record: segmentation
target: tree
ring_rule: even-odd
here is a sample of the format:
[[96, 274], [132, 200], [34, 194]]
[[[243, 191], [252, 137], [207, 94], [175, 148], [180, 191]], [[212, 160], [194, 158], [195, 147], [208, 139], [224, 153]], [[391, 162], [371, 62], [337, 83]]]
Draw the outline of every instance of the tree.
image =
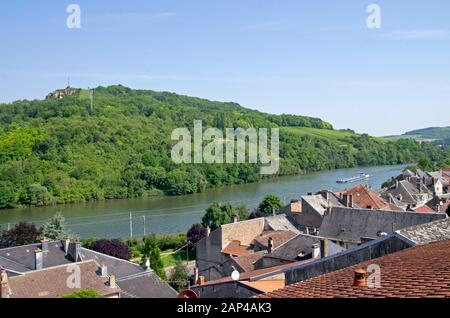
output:
[[234, 209], [230, 203], [228, 203], [221, 205], [217, 202], [214, 202], [211, 206], [206, 209], [206, 212], [202, 219], [202, 224], [205, 228], [209, 227], [212, 231], [218, 228], [224, 224], [228, 224], [231, 220], [235, 213]]
[[190, 280], [188, 268], [187, 267], [182, 261], [178, 260], [170, 275], [170, 285], [175, 289], [180, 292], [185, 289], [187, 289], [189, 284], [188, 284]]
[[101, 239], [92, 243], [90, 247], [92, 250], [121, 259], [128, 260], [131, 258], [131, 251], [127, 244], [119, 240], [115, 239], [109, 240], [105, 239]]
[[141, 263], [144, 264], [147, 262], [147, 258], [150, 262], [150, 267], [161, 279], [166, 279], [166, 276], [163, 263], [161, 259], [161, 252], [158, 246], [158, 241], [155, 234], [144, 239], [144, 245], [142, 249], [142, 258]]
[[29, 223], [25, 221], [22, 221], [9, 230], [3, 232], [0, 236], [0, 248], [5, 248], [18, 246], [31, 244], [36, 243], [40, 239], [42, 231], [42, 227], [38, 229], [34, 224]]
[[265, 217], [267, 215], [264, 212], [257, 210], [255, 211], [254, 211], [250, 214], [248, 219], [250, 220], [253, 219]]
[[258, 208], [258, 209], [266, 214], [270, 214], [281, 209], [283, 205], [282, 200], [277, 196], [272, 194], [268, 194], [260, 204]]
[[244, 204], [240, 203], [236, 205], [234, 209], [235, 210], [235, 214], [238, 218], [239, 221], [247, 220], [249, 217], [249, 211], [247, 207]]
[[193, 248], [196, 243], [205, 237], [206, 237], [207, 233], [207, 229], [203, 226], [200, 224], [195, 224], [188, 230], [187, 235], [187, 239], [189, 242], [189, 248]]
[[84, 290], [80, 290], [80, 291], [65, 295], [61, 296], [61, 298], [106, 298], [101, 294], [96, 291], [97, 290], [90, 289], [86, 289]]
[[60, 240], [68, 238], [75, 238], [70, 232], [66, 230], [66, 220], [62, 213], [58, 212], [47, 220], [47, 221], [43, 226], [43, 233], [46, 238], [50, 240]]

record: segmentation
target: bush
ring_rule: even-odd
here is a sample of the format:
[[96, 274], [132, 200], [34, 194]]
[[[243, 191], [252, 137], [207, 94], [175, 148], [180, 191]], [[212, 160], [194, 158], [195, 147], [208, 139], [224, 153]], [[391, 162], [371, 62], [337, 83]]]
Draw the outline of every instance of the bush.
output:
[[82, 290], [66, 295], [61, 296], [61, 298], [104, 298], [104, 296], [99, 293], [95, 290], [91, 289], [85, 289], [87, 290]]
[[33, 224], [29, 223], [25, 221], [22, 221], [15, 226], [9, 230], [2, 232], [0, 236], [0, 248], [5, 248], [18, 246], [36, 243], [40, 238], [42, 234], [42, 228], [38, 228]]
[[205, 228], [200, 224], [194, 224], [189, 230], [187, 233], [187, 238], [189, 242], [190, 248], [193, 248], [196, 243], [205, 237], [206, 237], [207, 233], [207, 229]]
[[116, 239], [112, 240], [101, 239], [93, 242], [90, 248], [91, 249], [98, 252], [115, 257], [126, 260], [130, 260], [131, 256], [131, 251], [129, 247], [125, 243], [121, 241]]
[[162, 251], [171, 249], [176, 250], [182, 247], [186, 244], [186, 235], [184, 234], [180, 234], [176, 236], [163, 236], [157, 239], [158, 241], [158, 246]]

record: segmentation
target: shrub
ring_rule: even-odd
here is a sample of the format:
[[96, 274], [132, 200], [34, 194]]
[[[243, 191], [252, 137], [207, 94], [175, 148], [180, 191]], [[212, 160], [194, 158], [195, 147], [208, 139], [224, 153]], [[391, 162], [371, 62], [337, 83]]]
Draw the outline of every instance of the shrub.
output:
[[123, 242], [119, 240], [115, 239], [111, 240], [101, 239], [93, 242], [90, 248], [91, 249], [98, 252], [115, 257], [126, 260], [130, 260], [131, 256], [131, 251], [129, 247]]

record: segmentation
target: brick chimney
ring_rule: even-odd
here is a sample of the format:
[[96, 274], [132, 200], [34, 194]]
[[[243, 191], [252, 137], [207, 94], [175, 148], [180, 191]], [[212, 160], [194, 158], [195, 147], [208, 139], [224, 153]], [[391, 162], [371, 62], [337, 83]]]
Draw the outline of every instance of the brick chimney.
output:
[[357, 287], [365, 287], [366, 285], [366, 279], [367, 274], [365, 270], [361, 268], [359, 268], [354, 271], [354, 281], [353, 285]]
[[0, 285], [0, 298], [2, 299], [11, 298], [11, 292], [8, 279], [8, 275], [7, 275], [6, 271], [2, 270], [1, 272]]
[[321, 258], [323, 258], [329, 256], [329, 241], [326, 239], [322, 239], [320, 242], [320, 252]]
[[272, 253], [273, 251], [274, 246], [274, 242], [273, 238], [270, 237], [268, 240], [268, 253]]
[[116, 279], [115, 275], [109, 275], [109, 284], [110, 288], [115, 288], [117, 287], [116, 283]]
[[40, 270], [43, 269], [43, 251], [41, 249], [37, 248], [35, 251], [35, 268], [36, 270]]
[[343, 197], [344, 205], [347, 207], [353, 208], [353, 195], [349, 194], [344, 194]]

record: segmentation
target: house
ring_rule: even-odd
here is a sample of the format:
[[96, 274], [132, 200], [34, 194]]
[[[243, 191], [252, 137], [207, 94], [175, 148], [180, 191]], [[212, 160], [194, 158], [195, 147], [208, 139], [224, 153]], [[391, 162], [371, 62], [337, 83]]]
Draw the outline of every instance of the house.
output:
[[382, 198], [378, 193], [374, 191], [363, 185], [360, 184], [352, 188], [338, 193], [337, 194], [343, 203], [345, 207], [352, 207], [366, 209], [373, 209], [387, 211], [402, 211], [402, 209], [395, 205], [390, 203]]
[[427, 206], [435, 211], [449, 214], [450, 204], [450, 195], [448, 192], [447, 194], [439, 195], [434, 196], [433, 198], [426, 203], [426, 207]]
[[284, 270], [311, 261], [310, 259], [306, 261], [298, 262], [280, 265], [275, 267], [261, 269], [255, 270], [241, 274], [239, 278], [235, 280], [230, 275], [222, 278], [201, 283], [190, 288], [201, 298], [248, 298], [267, 292], [281, 288], [285, 286], [285, 277]]
[[203, 239], [196, 243], [196, 260], [199, 276], [203, 277], [207, 281], [229, 276], [234, 271], [245, 272], [253, 270], [254, 263], [258, 260], [266, 253], [271, 250], [300, 233], [287, 218], [285, 215], [276, 215], [264, 218], [260, 218], [227, 224], [222, 226], [210, 233]]
[[[450, 298], [450, 248], [450, 239], [409, 248], [350, 266], [295, 283], [278, 290], [261, 295], [260, 298], [370, 298], [391, 298], [395, 297], [402, 298]], [[377, 278], [371, 277], [377, 273], [376, 268], [381, 270], [381, 276], [377, 283]]]
[[326, 190], [322, 190], [315, 194], [310, 193], [307, 195], [301, 197], [301, 200], [292, 200], [290, 204], [281, 209], [279, 213], [285, 214], [290, 221], [302, 232], [308, 234], [316, 234], [322, 223], [324, 214], [325, 214], [326, 210], [332, 207], [342, 207], [343, 205], [338, 197], [333, 192]]
[[407, 180], [398, 181], [398, 179], [394, 185], [387, 189], [382, 190], [381, 195], [385, 200], [392, 204], [396, 205], [401, 208], [407, 208], [405, 209], [414, 208], [420, 206], [424, 204], [431, 199], [432, 195], [429, 191], [427, 187], [420, 181], [415, 184]]
[[261, 257], [255, 262], [254, 267], [255, 269], [259, 269], [277, 266], [279, 265], [311, 259], [318, 259], [339, 253], [346, 249], [332, 242], [325, 238], [303, 234], [299, 234], [279, 246]]
[[[99, 266], [92, 260], [81, 262], [61, 265], [23, 273], [24, 274], [9, 277], [5, 269], [1, 274], [1, 298], [58, 298], [84, 289], [93, 289], [106, 298], [119, 298], [120, 294], [120, 289], [115, 282], [114, 276], [107, 277], [98, 274]], [[74, 287], [67, 283], [68, 279], [75, 273], [75, 266], [80, 275], [80, 285]]]
[[440, 213], [428, 213], [406, 212], [393, 211], [388, 213], [386, 211], [366, 209], [342, 208], [332, 208], [330, 212], [325, 216], [321, 227], [318, 234], [348, 249], [383, 235], [388, 234], [400, 229], [416, 225], [427, 223], [446, 218], [446, 214]]
[[[82, 266], [88, 266], [83, 264], [88, 263], [91, 270], [95, 265], [95, 270], [102, 281], [113, 278], [115, 284], [119, 291], [119, 297], [126, 298], [172, 298], [177, 296], [177, 292], [166, 283], [159, 278], [152, 270], [143, 268], [139, 265], [134, 263], [97, 252], [81, 247], [81, 243], [68, 240], [55, 241], [51, 242], [44, 240], [39, 243], [3, 249], [0, 250], [0, 267], [12, 282], [16, 277], [20, 277], [21, 282], [29, 279], [33, 280], [38, 275], [46, 275], [52, 271], [59, 271], [64, 267], [77, 265]], [[66, 279], [60, 275], [56, 275], [57, 279], [62, 279], [65, 281], [54, 280], [55, 288], [59, 284], [65, 283]], [[91, 271], [86, 271], [86, 275], [92, 276]], [[101, 288], [97, 291], [104, 292]], [[50, 297], [56, 296], [52, 293]], [[94, 286], [102, 286], [98, 284]]]
[[[301, 261], [297, 261], [272, 267], [254, 270], [250, 272], [242, 273], [236, 281], [230, 276], [196, 285], [192, 287], [199, 297], [208, 298], [245, 298], [254, 296], [282, 288], [287, 285], [291, 284], [350, 266], [363, 261], [369, 260], [415, 246], [415, 244], [397, 233], [390, 234], [352, 249], [343, 251], [321, 258], [313, 258]], [[316, 253], [326, 253], [321, 251], [323, 244]]]

